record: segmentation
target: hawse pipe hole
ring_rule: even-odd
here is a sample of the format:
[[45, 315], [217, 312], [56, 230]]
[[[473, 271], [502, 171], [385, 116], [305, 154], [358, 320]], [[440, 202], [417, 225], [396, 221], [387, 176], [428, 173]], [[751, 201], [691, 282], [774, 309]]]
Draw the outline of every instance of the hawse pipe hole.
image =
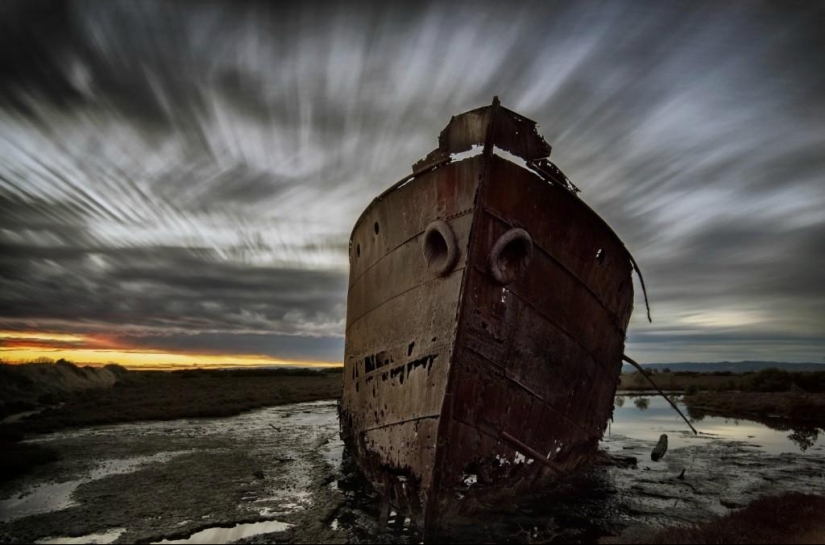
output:
[[438, 276], [443, 276], [451, 272], [457, 262], [458, 254], [458, 250], [454, 233], [448, 224], [442, 220], [436, 220], [429, 224], [424, 233], [422, 249], [423, 254], [429, 268]]
[[507, 285], [515, 281], [526, 271], [533, 254], [533, 245], [531, 237], [523, 228], [512, 228], [498, 238], [490, 251], [489, 260], [489, 270], [498, 284]]

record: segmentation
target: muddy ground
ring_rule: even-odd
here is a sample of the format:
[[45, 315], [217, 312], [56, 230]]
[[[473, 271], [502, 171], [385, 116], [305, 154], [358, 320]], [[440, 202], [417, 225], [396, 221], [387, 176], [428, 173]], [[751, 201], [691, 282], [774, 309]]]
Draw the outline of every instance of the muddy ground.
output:
[[[7, 542], [33, 541], [72, 536], [100, 542], [155, 542], [189, 538], [197, 542], [240, 540], [247, 542], [417, 542], [421, 538], [408, 525], [379, 534], [376, 528], [377, 500], [343, 458], [334, 401], [270, 407], [228, 418], [132, 423], [58, 432], [36, 440], [60, 451], [60, 461], [37, 468], [33, 473], [0, 486], [0, 540]], [[825, 459], [820, 452], [768, 455], [756, 445], [707, 435], [668, 452], [662, 462], [649, 461], [654, 442], [612, 435], [602, 443], [614, 462], [597, 465], [547, 491], [546, 497], [525, 499], [523, 505], [483, 517], [453, 529], [451, 541], [544, 541], [554, 538], [565, 542], [632, 541], [667, 526], [704, 521], [761, 497], [786, 491], [825, 493]], [[638, 464], [616, 464], [617, 457], [637, 457]], [[685, 431], [669, 430], [674, 439]]]

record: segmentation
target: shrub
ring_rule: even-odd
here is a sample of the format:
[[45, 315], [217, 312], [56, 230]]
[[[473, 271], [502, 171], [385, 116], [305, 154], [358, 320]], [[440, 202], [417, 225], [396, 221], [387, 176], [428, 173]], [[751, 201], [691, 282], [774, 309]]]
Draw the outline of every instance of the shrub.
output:
[[815, 372], [798, 373], [794, 375], [794, 381], [797, 386], [807, 392], [816, 393], [821, 393], [825, 392], [825, 371], [817, 371]]
[[794, 382], [792, 376], [788, 371], [773, 368], [761, 371], [751, 376], [746, 377], [743, 383], [743, 390], [754, 392], [780, 392], [790, 390]]
[[648, 382], [642, 373], [637, 371], [633, 375], [632, 381], [635, 386], [643, 386], [648, 384]]

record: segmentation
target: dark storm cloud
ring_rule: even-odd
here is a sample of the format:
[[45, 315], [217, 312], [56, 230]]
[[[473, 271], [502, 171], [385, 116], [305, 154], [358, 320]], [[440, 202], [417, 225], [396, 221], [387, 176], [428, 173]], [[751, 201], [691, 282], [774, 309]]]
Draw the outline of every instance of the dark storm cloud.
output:
[[191, 248], [166, 248], [136, 249], [40, 247], [7, 244], [2, 247], [4, 254], [3, 263], [12, 273], [3, 277], [0, 299], [6, 317], [18, 320], [41, 321], [52, 319], [76, 320], [85, 323], [77, 332], [97, 321], [107, 325], [103, 328], [117, 333], [118, 326], [181, 331], [193, 326], [196, 330], [296, 334], [315, 336], [338, 336], [340, 332], [345, 282], [345, 275], [338, 271], [298, 270], [279, 267], [251, 267], [219, 260], [212, 250]]
[[363, 206], [435, 146], [437, 134], [452, 115], [487, 103], [498, 93], [505, 105], [539, 121], [557, 162], [583, 191], [582, 197], [611, 223], [642, 265], [652, 300], [654, 324], [634, 317], [628, 348], [642, 360], [819, 358], [825, 326], [825, 285], [819, 280], [825, 254], [825, 100], [825, 34], [825, 5], [813, 3], [601, 2], [350, 4], [343, 6], [245, 2], [184, 4], [147, 2], [10, 2], [0, 8], [0, 315], [4, 327], [115, 334], [119, 342], [146, 348], [338, 359], [342, 348], [348, 233]]

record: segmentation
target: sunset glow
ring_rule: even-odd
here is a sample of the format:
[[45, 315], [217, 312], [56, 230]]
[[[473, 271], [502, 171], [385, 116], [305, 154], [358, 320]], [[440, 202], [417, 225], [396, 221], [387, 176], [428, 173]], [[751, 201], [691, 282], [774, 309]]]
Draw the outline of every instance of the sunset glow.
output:
[[170, 369], [194, 367], [242, 367], [282, 365], [287, 366], [316, 367], [332, 367], [340, 365], [340, 362], [306, 361], [275, 358], [263, 355], [235, 354], [202, 354], [180, 353], [156, 350], [134, 349], [112, 345], [108, 346], [97, 336], [40, 332], [0, 331], [0, 358], [9, 363], [24, 363], [40, 358], [48, 358], [53, 360], [64, 359], [80, 364], [93, 365], [102, 365], [114, 363], [133, 369]]

